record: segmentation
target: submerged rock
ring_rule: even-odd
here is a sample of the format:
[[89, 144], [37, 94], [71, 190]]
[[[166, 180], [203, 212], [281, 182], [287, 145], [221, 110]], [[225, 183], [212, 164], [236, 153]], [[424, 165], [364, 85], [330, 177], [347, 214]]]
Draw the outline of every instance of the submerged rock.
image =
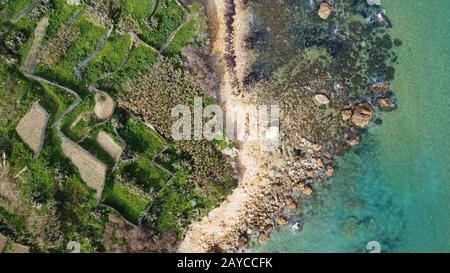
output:
[[387, 111], [391, 111], [395, 109], [395, 104], [388, 98], [380, 98], [377, 100], [377, 104], [380, 108], [381, 109]]
[[377, 6], [381, 5], [381, 0], [367, 0], [367, 3], [370, 5], [379, 5]]
[[358, 233], [358, 230], [359, 222], [357, 218], [353, 216], [347, 218], [344, 223], [342, 229], [343, 234], [353, 237], [354, 236]]
[[367, 103], [363, 103], [356, 105], [351, 119], [352, 123], [357, 126], [361, 128], [365, 128], [369, 124], [372, 119], [373, 115], [373, 108]]

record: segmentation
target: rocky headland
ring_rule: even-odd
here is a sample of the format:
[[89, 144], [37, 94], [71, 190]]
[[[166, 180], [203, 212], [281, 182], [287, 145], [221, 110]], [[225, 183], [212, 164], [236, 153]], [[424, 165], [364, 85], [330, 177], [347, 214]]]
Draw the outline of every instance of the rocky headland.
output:
[[[258, 28], [268, 22], [257, 22], [258, 3], [250, 1], [206, 1], [209, 20], [212, 58], [220, 85], [214, 97], [225, 109], [230, 105], [279, 104], [281, 112], [280, 136], [282, 142], [277, 150], [268, 152], [260, 149], [262, 143], [246, 141], [237, 143], [237, 149], [232, 154], [239, 173], [239, 185], [226, 200], [201, 220], [192, 224], [179, 248], [178, 252], [234, 252], [242, 250], [252, 242], [262, 243], [268, 239], [272, 230], [280, 225], [290, 224], [295, 232], [302, 229], [301, 214], [303, 201], [313, 194], [320, 183], [334, 174], [335, 168], [334, 155], [343, 153], [359, 143], [361, 135], [370, 126], [381, 123], [377, 113], [381, 110], [391, 110], [395, 108], [395, 99], [389, 85], [394, 73], [390, 65], [397, 60], [391, 49], [400, 42], [391, 40], [385, 30], [388, 20], [380, 8], [364, 3], [353, 5], [339, 5], [333, 1], [310, 1], [309, 5], [299, 4], [289, 8], [310, 19], [299, 22], [296, 37], [283, 37], [283, 33], [274, 35], [271, 28], [277, 29], [276, 22], [270, 21], [272, 27]], [[298, 41], [296, 51], [273, 50], [279, 43], [278, 39], [284, 39], [286, 43]], [[268, 13], [280, 12], [274, 3], [272, 9], [265, 7]], [[273, 64], [268, 64], [267, 59], [275, 60]], [[347, 17], [344, 12], [351, 12]]]

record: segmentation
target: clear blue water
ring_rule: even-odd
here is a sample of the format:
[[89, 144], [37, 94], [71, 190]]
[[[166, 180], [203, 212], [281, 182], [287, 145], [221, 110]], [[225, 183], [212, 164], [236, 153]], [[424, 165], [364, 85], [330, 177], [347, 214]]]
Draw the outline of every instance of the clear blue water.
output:
[[382, 114], [383, 125], [371, 127], [363, 139], [363, 143], [338, 161], [339, 168], [335, 176], [305, 208], [306, 212], [304, 230], [300, 233], [292, 233], [287, 226], [272, 233], [271, 239], [265, 244], [249, 250], [257, 252], [369, 252], [366, 245], [371, 241], [378, 241], [383, 252], [450, 252], [450, 0], [382, 0], [393, 25], [391, 36], [402, 39], [403, 45], [398, 50], [400, 63], [396, 68], [396, 78], [393, 85], [398, 101], [399, 109], [395, 112]]

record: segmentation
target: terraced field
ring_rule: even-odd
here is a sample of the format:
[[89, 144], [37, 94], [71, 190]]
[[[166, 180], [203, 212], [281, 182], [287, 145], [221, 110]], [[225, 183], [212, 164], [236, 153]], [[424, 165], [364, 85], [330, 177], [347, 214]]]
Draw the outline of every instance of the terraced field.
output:
[[[177, 147], [169, 138], [161, 136], [157, 129], [122, 107], [115, 107], [112, 115], [101, 119], [95, 111], [95, 94], [101, 90], [115, 101], [124, 93], [123, 85], [155, 69], [164, 61], [178, 66], [181, 49], [189, 44], [200, 46], [203, 40], [200, 36], [206, 30], [205, 19], [199, 4], [185, 7], [176, 0], [121, 0], [117, 10], [108, 10], [110, 0], [85, 1], [79, 6], [68, 5], [66, 0], [35, 1], [15, 0], [0, 4], [0, 146], [0, 153], [5, 152], [12, 172], [17, 175], [14, 179], [21, 182], [19, 188], [21, 199], [13, 208], [1, 200], [6, 193], [0, 190], [0, 231], [11, 240], [31, 247], [31, 251], [65, 251], [64, 241], [75, 240], [82, 244], [82, 251], [104, 251], [102, 237], [110, 210], [114, 210], [134, 225], [151, 227], [159, 232], [175, 231], [181, 237], [190, 220], [210, 209], [190, 180], [192, 158]], [[35, 102], [49, 113], [49, 121], [44, 133], [42, 152], [38, 158], [33, 158], [33, 152], [21, 141], [15, 130], [19, 121], [31, 108]], [[31, 215], [45, 216], [52, 227], [52, 235], [44, 240], [39, 236], [51, 231], [29, 229], [32, 219]], [[37, 24], [43, 18], [48, 18], [41, 38], [34, 37]], [[9, 209], [22, 212], [18, 217], [12, 215]], [[98, 14], [104, 14], [108, 20], [99, 20]], [[93, 165], [99, 170], [93, 172]], [[55, 217], [49, 212], [55, 210]], [[168, 79], [174, 76], [168, 73]]]

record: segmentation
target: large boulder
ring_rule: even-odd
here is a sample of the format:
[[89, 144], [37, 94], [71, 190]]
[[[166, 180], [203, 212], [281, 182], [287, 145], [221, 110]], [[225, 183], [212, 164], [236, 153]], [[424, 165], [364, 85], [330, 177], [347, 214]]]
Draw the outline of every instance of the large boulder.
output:
[[356, 105], [351, 119], [352, 123], [358, 127], [363, 128], [367, 127], [368, 123], [369, 124], [373, 117], [373, 108], [367, 103], [361, 103], [357, 105]]
[[326, 96], [322, 94], [319, 94], [315, 96], [315, 100], [320, 104], [323, 105], [327, 105], [331, 102], [330, 101], [327, 96]]
[[319, 15], [321, 19], [326, 20], [331, 14], [333, 10], [332, 6], [330, 4], [326, 3], [322, 3], [318, 12], [318, 16]]
[[351, 119], [353, 111], [352, 113], [352, 109], [344, 109], [341, 113], [342, 119], [343, 121], [347, 121]]

